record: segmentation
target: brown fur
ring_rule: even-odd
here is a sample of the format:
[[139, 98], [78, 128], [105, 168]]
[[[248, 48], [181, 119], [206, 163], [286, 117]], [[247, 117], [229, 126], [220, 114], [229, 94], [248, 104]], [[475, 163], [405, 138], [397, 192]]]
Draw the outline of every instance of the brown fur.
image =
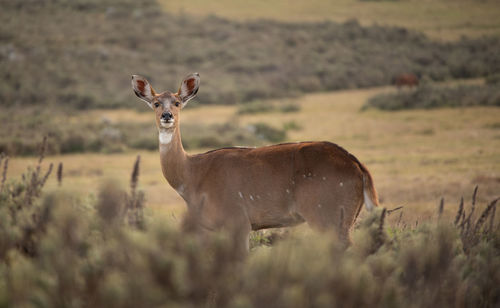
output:
[[[313, 142], [287, 143], [257, 148], [225, 148], [189, 156], [183, 149], [181, 140], [179, 110], [171, 103], [181, 98], [178, 93], [165, 92], [154, 98], [162, 102], [162, 110], [156, 110], [156, 117], [159, 130], [164, 129], [160, 126], [159, 117], [166, 108], [174, 115], [176, 125], [172, 128], [173, 138], [169, 144], [160, 144], [160, 157], [163, 174], [171, 186], [176, 189], [186, 202], [188, 207], [187, 221], [193, 222], [207, 230], [226, 229], [231, 230], [240, 237], [242, 248], [247, 245], [250, 230], [278, 227], [292, 226], [306, 221], [311, 227], [321, 231], [336, 230], [342, 240], [349, 242], [349, 231], [360, 211], [364, 200], [363, 190], [367, 189], [371, 200], [377, 207], [378, 201], [372, 178], [368, 170], [352, 155], [338, 145], [328, 142]], [[343, 220], [339, 218], [343, 210]]]
[[410, 88], [414, 86], [418, 86], [419, 82], [419, 80], [417, 76], [413, 74], [409, 73], [405, 73], [407, 74], [401, 74], [396, 77], [394, 81], [394, 84], [399, 88], [406, 86], [410, 87]]

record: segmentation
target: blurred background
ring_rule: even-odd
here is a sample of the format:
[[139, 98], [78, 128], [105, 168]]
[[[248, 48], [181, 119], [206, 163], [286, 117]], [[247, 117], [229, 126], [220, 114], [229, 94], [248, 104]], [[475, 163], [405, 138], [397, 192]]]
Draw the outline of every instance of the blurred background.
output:
[[[64, 188], [76, 195], [95, 194], [100, 180], [111, 177], [125, 183], [136, 155], [142, 155], [140, 186], [145, 192], [148, 207], [156, 212], [179, 214], [184, 211], [184, 203], [161, 176], [154, 117], [149, 108], [135, 97], [130, 86], [130, 75], [139, 74], [148, 78], [157, 91], [176, 91], [183, 77], [192, 72], [200, 72], [201, 86], [198, 95], [182, 112], [182, 138], [186, 149], [192, 154], [223, 146], [256, 146], [289, 141], [326, 140], [339, 144], [358, 157], [372, 171], [383, 205], [389, 208], [404, 205], [406, 220], [426, 219], [433, 215], [441, 197], [456, 205], [462, 196], [470, 197], [474, 185], [479, 185], [479, 200], [483, 203], [498, 195], [500, 188], [500, 31], [500, 6], [497, 0], [405, 0], [255, 1], [87, 0], [1, 0], [0, 5], [0, 151], [11, 157], [8, 176], [19, 176], [28, 165], [33, 165], [43, 137], [48, 136], [47, 161], [64, 164]], [[56, 180], [47, 182], [48, 190], [57, 188]]]

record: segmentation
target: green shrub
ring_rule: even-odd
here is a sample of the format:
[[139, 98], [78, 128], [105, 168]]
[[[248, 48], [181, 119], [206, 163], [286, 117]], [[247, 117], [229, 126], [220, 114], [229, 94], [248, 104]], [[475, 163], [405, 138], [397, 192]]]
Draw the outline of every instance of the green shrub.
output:
[[246, 114], [267, 113], [275, 110], [275, 107], [267, 102], [257, 101], [253, 101], [255, 102], [251, 102], [243, 104], [242, 104], [238, 107], [237, 114], [241, 115]]
[[[116, 123], [108, 121], [82, 118], [78, 121], [67, 121], [68, 114], [64, 112], [55, 112], [45, 111], [34, 108], [29, 114], [6, 108], [5, 113], [0, 114], [0, 121], [5, 120], [5, 129], [0, 130], [0, 151], [10, 155], [33, 155], [38, 153], [38, 146], [36, 142], [45, 136], [49, 136], [46, 149], [48, 154], [60, 154], [90, 152], [111, 153], [121, 152], [129, 149], [158, 150], [158, 134], [154, 123], [129, 122], [125, 123], [120, 122]], [[284, 131], [267, 128], [265, 124], [259, 124], [257, 129], [253, 126], [243, 127], [235, 122], [223, 123], [225, 124], [207, 125], [186, 124], [182, 126], [183, 143], [186, 149], [209, 148], [232, 146], [256, 146], [276, 141], [282, 141], [286, 136]], [[26, 121], [22, 119], [30, 119], [31, 112], [38, 118], [45, 120]]]
[[338, 23], [328, 21], [287, 23], [268, 20], [237, 22], [216, 17], [176, 16], [165, 13], [155, 1], [107, 0], [39, 1], [11, 0], [2, 2], [0, 39], [3, 46], [0, 50], [0, 106], [20, 106], [69, 107], [79, 109], [129, 107], [140, 106], [130, 88], [130, 74], [145, 74], [158, 90], [175, 90], [184, 76], [194, 70], [199, 70], [203, 84], [198, 97], [199, 102], [205, 104], [233, 104], [271, 98], [295, 96], [300, 93], [385, 85], [389, 84], [394, 76], [408, 72], [438, 80], [487, 76], [499, 72], [499, 37], [488, 37], [443, 43], [430, 40], [420, 33], [397, 27], [363, 26], [354, 20]]
[[300, 111], [300, 106], [296, 103], [292, 102], [276, 103], [271, 103], [267, 101], [255, 101], [253, 102], [246, 103], [239, 105], [237, 112], [238, 115], [250, 114], [265, 113], [278, 111], [284, 113], [296, 112]]
[[421, 109], [427, 109], [445, 107], [459, 107], [482, 106], [500, 106], [500, 88], [495, 85], [478, 86], [476, 85], [463, 85], [454, 87], [444, 86], [422, 85], [413, 91], [404, 89], [396, 93], [386, 94], [380, 94], [370, 98], [363, 108], [364, 109], [372, 107], [384, 110]]
[[208, 126], [194, 125], [183, 125], [182, 129], [182, 139], [183, 145], [186, 149], [203, 148], [214, 148], [236, 146], [256, 146], [271, 142], [281, 141], [286, 138], [286, 132], [272, 128], [265, 124], [261, 123], [255, 125], [251, 125], [247, 127], [242, 127], [235, 122], [230, 122], [223, 124], [216, 124]]
[[291, 121], [284, 123], [283, 128], [286, 131], [290, 130], [294, 130], [297, 131], [302, 129], [302, 126], [294, 121]]
[[486, 84], [491, 85], [496, 85], [500, 84], [500, 73], [496, 73], [498, 74], [493, 74], [486, 77]]
[[136, 149], [153, 150], [157, 150], [158, 148], [158, 139], [154, 134], [150, 134], [152, 135], [148, 137], [143, 137], [135, 138], [130, 141], [130, 147]]
[[284, 113], [289, 113], [296, 112], [300, 111], [300, 107], [298, 104], [292, 103], [288, 103], [279, 107], [280, 111]]
[[272, 142], [274, 143], [284, 141], [286, 138], [286, 131], [284, 130], [277, 129], [265, 123], [255, 123], [250, 126], [251, 130], [255, 132], [255, 134], [259, 139]]
[[139, 158], [135, 163], [128, 193], [114, 183], [104, 183], [96, 199], [79, 200], [62, 191], [44, 196], [42, 188], [50, 173], [42, 172], [42, 158], [34, 169], [30, 169], [22, 181], [10, 181], [0, 187], [0, 304], [10, 307], [52, 307], [71, 306], [114, 307], [149, 307], [158, 306], [199, 307], [203, 306], [226, 307], [244, 306], [249, 307], [435, 307], [439, 306], [494, 307], [500, 300], [498, 278], [500, 274], [500, 228], [494, 223], [496, 199], [479, 215], [473, 215], [474, 204], [468, 211], [462, 202], [455, 220], [450, 222], [439, 214], [439, 221], [423, 223], [414, 228], [395, 226], [389, 234], [384, 222], [387, 211], [378, 209], [365, 216], [353, 232], [354, 245], [346, 249], [332, 233], [289, 234], [277, 242], [266, 231], [252, 234], [253, 249], [245, 260], [237, 259], [232, 237], [224, 232], [213, 232], [201, 237], [180, 230], [173, 220], [152, 216], [144, 211], [144, 195], [138, 190]]

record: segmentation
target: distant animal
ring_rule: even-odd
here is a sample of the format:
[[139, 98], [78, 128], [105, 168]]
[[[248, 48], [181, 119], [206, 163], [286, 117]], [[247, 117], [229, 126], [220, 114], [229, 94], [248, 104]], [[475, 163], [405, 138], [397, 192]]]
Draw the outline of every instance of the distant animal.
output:
[[419, 85], [419, 81], [418, 77], [414, 74], [408, 73], [404, 73], [406, 74], [401, 74], [395, 77], [393, 81], [393, 84], [399, 89], [400, 89], [404, 86], [408, 86], [410, 88], [415, 87]]
[[239, 249], [244, 255], [248, 249], [248, 239], [250, 231], [268, 228], [291, 226], [306, 222], [313, 228], [321, 231], [334, 230], [346, 244], [350, 243], [349, 231], [359, 214], [363, 204], [370, 210], [379, 204], [376, 190], [370, 172], [357, 158], [336, 144], [328, 142], [308, 142], [286, 143], [256, 148], [240, 147], [231, 147], [214, 150], [202, 154], [188, 155], [182, 146], [180, 130], [180, 112], [198, 92], [201, 77], [197, 72], [186, 77], [181, 83], [179, 90], [174, 93], [168, 91], [157, 93], [145, 78], [137, 75], [132, 75], [132, 87], [136, 95], [145, 102], [154, 112], [159, 135], [159, 147], [161, 167], [164, 177], [185, 201], [188, 209], [185, 221], [193, 221], [204, 230], [228, 230], [234, 234], [239, 244]]

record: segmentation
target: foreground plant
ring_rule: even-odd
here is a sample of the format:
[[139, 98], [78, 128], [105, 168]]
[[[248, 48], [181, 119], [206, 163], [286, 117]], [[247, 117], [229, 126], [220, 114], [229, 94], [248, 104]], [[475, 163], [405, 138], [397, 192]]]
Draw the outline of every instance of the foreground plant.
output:
[[[397, 232], [388, 233], [384, 217], [388, 212], [379, 208], [365, 217], [353, 233], [354, 245], [346, 249], [333, 234], [290, 233], [279, 241], [266, 238], [267, 234], [256, 234], [254, 248], [244, 262], [237, 258], [237, 239], [226, 233], [214, 233], [202, 239], [180, 231], [170, 220], [146, 215], [142, 212], [144, 204], [138, 189], [139, 159], [131, 177], [131, 191], [125, 191], [116, 184], [104, 183], [96, 201], [81, 201], [64, 192], [43, 195], [41, 191], [31, 188], [33, 194], [31, 199], [25, 197], [30, 180], [7, 181], [0, 199], [1, 224], [0, 229], [0, 307], [153, 307], [157, 306], [196, 307], [390, 307], [496, 307], [500, 299], [499, 281], [500, 273], [500, 230], [494, 216], [496, 206], [493, 201], [477, 218], [459, 206], [459, 220], [448, 221], [445, 217], [413, 227], [397, 227]], [[36, 230], [27, 242], [23, 241], [25, 230]], [[11, 196], [20, 186], [22, 193]]]

